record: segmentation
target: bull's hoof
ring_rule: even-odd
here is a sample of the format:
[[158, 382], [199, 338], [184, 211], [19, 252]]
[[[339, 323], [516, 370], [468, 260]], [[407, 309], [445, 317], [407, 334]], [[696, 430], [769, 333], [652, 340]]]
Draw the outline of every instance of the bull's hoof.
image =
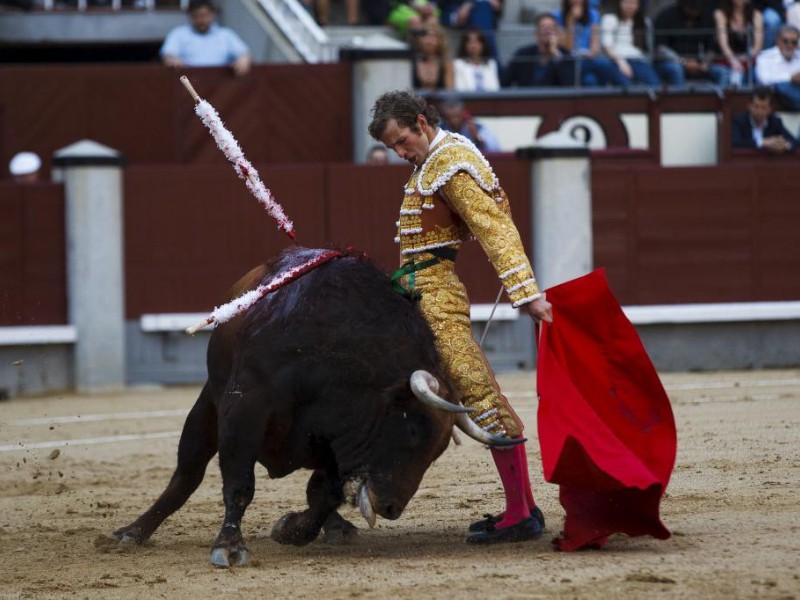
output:
[[147, 540], [147, 536], [144, 535], [139, 527], [133, 526], [129, 526], [118, 529], [110, 535], [119, 542], [120, 547], [127, 547], [136, 544], [142, 544]]
[[333, 545], [340, 545], [352, 543], [356, 541], [358, 536], [358, 528], [348, 520], [342, 519], [333, 524], [326, 523], [323, 529], [325, 543]]
[[294, 513], [288, 513], [277, 520], [271, 531], [270, 536], [276, 542], [287, 545], [304, 546], [316, 539], [319, 534], [319, 529], [314, 530], [303, 525], [303, 513]]
[[249, 550], [243, 545], [239, 544], [231, 547], [225, 546], [213, 547], [210, 558], [212, 564], [218, 567], [222, 567], [227, 568], [231, 566], [246, 566], [249, 562]]

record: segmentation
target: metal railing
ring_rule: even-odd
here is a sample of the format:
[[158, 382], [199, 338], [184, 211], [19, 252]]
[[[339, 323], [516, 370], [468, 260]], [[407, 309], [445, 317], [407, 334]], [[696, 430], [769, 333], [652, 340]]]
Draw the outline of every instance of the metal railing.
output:
[[72, 10], [85, 11], [96, 8], [115, 11], [130, 10], [145, 10], [150, 11], [158, 9], [169, 9], [185, 11], [188, 7], [189, 0], [83, 0], [74, 0], [70, 1], [58, 0], [40, 0], [34, 3], [34, 8], [43, 10], [48, 12], [53, 11]]
[[[676, 62], [682, 64], [691, 59], [718, 69], [729, 69], [726, 57], [717, 49], [716, 29], [710, 28], [681, 29], [671, 30], [655, 29], [650, 21], [646, 21], [646, 29], [635, 32], [643, 38], [642, 58], [655, 67], [666, 62]], [[750, 87], [756, 84], [754, 72], [755, 53], [753, 49], [754, 36], [751, 26], [747, 28], [747, 50], [745, 59], [749, 67], [740, 80], [732, 76], [729, 83], [715, 83], [710, 75], [705, 78], [687, 78], [686, 84], [694, 88], [705, 86], [720, 89], [724, 87]], [[562, 53], [557, 62], [561, 64], [564, 73], [572, 69], [570, 77], [575, 82], [558, 84], [570, 87], [582, 87], [581, 74], [588, 57], [579, 51]], [[500, 62], [501, 69], [509, 66], [513, 59], [515, 63], [529, 63], [533, 66], [541, 60], [541, 56], [515, 57], [513, 51], [508, 53], [509, 47], [508, 40], [503, 39], [506, 32], [500, 31], [495, 33], [498, 44], [506, 50], [506, 58]], [[460, 36], [458, 32], [450, 31], [451, 45], [456, 47]], [[519, 31], [514, 31], [513, 39], [520, 39]], [[600, 57], [608, 57], [601, 49]], [[534, 40], [518, 45], [519, 48]], [[641, 84], [635, 84], [636, 87], [646, 87]], [[660, 77], [663, 75], [656, 69]]]
[[338, 47], [332, 43], [329, 37], [319, 26], [304, 7], [296, 0], [257, 0], [261, 7], [307, 63], [323, 63], [336, 62], [338, 58]]

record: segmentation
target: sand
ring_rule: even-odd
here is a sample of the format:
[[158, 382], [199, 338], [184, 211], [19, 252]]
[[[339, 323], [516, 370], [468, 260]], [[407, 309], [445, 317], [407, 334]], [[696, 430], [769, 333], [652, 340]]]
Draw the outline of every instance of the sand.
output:
[[679, 441], [677, 465], [662, 505], [662, 518], [674, 535], [667, 541], [613, 535], [604, 551], [554, 552], [551, 542], [564, 524], [556, 486], [543, 482], [535, 425], [534, 373], [513, 373], [499, 378], [528, 427], [528, 450], [537, 499], [547, 518], [547, 531], [539, 541], [483, 548], [464, 544], [466, 525], [486, 512], [502, 509], [502, 494], [487, 450], [470, 440], [450, 448], [428, 471], [420, 489], [399, 521], [382, 520], [370, 531], [355, 509], [345, 507], [342, 513], [360, 527], [355, 544], [334, 546], [318, 540], [302, 548], [282, 546], [268, 538], [272, 523], [287, 511], [303, 509], [307, 471], [274, 481], [258, 466], [256, 496], [242, 523], [252, 559], [251, 566], [219, 570], [209, 563], [209, 553], [222, 519], [221, 482], [215, 458], [202, 485], [181, 511], [166, 521], [147, 544], [122, 551], [108, 536], [143, 512], [164, 488], [174, 468], [179, 429], [200, 388], [196, 387], [132, 389], [117, 393], [16, 399], [0, 403], [0, 598], [148, 598], [193, 599], [235, 594], [239, 597], [346, 598], [695, 598], [800, 598], [800, 370], [663, 374], [677, 421]]

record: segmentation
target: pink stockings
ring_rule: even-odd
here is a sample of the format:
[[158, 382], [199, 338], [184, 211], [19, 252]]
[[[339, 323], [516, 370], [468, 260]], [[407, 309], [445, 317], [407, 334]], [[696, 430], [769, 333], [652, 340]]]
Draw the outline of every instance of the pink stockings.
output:
[[516, 524], [531, 517], [531, 511], [535, 506], [529, 475], [525, 444], [519, 444], [510, 449], [491, 449], [492, 457], [501, 479], [506, 499], [506, 508], [501, 521], [494, 526], [497, 528], [501, 528]]

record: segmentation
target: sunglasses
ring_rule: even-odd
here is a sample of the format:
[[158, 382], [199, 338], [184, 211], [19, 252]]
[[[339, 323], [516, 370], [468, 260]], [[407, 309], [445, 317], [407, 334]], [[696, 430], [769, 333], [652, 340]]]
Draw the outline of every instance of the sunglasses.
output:
[[792, 46], [797, 46], [799, 40], [795, 38], [796, 39], [788, 38], [781, 38], [781, 43]]

